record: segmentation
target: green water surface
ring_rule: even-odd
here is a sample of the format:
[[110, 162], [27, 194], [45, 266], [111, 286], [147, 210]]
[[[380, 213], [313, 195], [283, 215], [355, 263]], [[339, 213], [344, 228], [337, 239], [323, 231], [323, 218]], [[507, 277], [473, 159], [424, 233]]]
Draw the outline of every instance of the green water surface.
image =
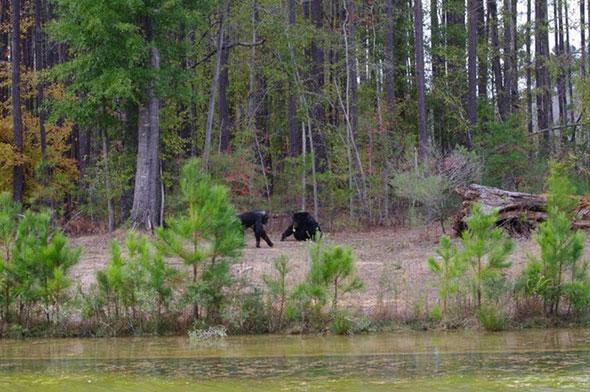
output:
[[231, 337], [206, 343], [192, 344], [186, 337], [159, 337], [135, 338], [0, 340], [0, 391], [242, 391], [510, 391], [554, 391], [559, 390], [590, 391], [590, 329], [572, 330], [534, 330], [498, 333], [456, 332], [407, 332], [346, 337], [336, 336], [265, 336]]

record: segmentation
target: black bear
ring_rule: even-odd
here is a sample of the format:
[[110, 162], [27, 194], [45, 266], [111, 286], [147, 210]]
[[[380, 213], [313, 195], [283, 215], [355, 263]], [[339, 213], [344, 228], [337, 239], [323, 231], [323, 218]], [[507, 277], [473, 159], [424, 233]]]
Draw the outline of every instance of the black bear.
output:
[[297, 241], [304, 241], [310, 239], [315, 240], [317, 235], [321, 236], [321, 230], [319, 225], [312, 215], [307, 212], [298, 212], [293, 214], [292, 219], [292, 224], [282, 233], [281, 241], [283, 241], [292, 234]]
[[273, 243], [268, 236], [263, 226], [268, 223], [268, 213], [264, 211], [252, 211], [239, 214], [238, 216], [245, 230], [252, 227], [255, 234], [256, 242], [256, 247], [260, 249], [260, 240], [261, 238], [265, 240], [269, 247], [273, 247]]

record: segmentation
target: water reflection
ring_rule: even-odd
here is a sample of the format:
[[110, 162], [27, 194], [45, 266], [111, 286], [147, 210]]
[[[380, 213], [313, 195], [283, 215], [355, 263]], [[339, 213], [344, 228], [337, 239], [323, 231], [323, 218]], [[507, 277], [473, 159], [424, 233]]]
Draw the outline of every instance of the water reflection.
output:
[[0, 341], [0, 386], [13, 386], [27, 379], [57, 379], [65, 375], [73, 377], [110, 377], [111, 381], [127, 377], [137, 380], [154, 379], [186, 383], [194, 382], [225, 383], [229, 380], [243, 380], [244, 384], [268, 382], [276, 386], [279, 380], [295, 380], [319, 387], [329, 385], [340, 380], [356, 380], [345, 385], [371, 385], [376, 391], [380, 385], [401, 385], [422, 379], [423, 390], [440, 389], [445, 385], [465, 385], [466, 380], [475, 380], [481, 386], [487, 382], [493, 385], [490, 390], [502, 390], [507, 387], [517, 388], [543, 380], [543, 389], [567, 385], [579, 390], [590, 390], [590, 330], [538, 330], [531, 331], [485, 334], [469, 332], [439, 333], [420, 333], [410, 332], [349, 337], [275, 336], [242, 337], [228, 338], [216, 344], [199, 347], [191, 346], [185, 337], [106, 339], [57, 339], [14, 341]]

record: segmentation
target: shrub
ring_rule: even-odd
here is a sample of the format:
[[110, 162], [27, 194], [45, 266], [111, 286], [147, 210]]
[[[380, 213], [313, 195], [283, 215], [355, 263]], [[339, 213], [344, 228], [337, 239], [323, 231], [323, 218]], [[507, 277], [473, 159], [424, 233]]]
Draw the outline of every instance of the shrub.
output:
[[429, 269], [437, 275], [439, 281], [438, 296], [442, 303], [442, 308], [440, 318], [446, 318], [448, 310], [448, 300], [450, 296], [457, 293], [460, 288], [460, 279], [466, 268], [466, 264], [464, 262], [464, 258], [458, 257], [458, 250], [453, 244], [449, 236], [443, 235], [440, 239], [439, 246], [436, 251], [441, 261], [437, 261], [433, 256], [428, 259]]
[[[59, 314], [59, 306], [66, 301], [66, 290], [71, 284], [67, 275], [72, 266], [78, 262], [81, 251], [79, 248], [69, 248], [67, 239], [61, 232], [53, 230], [50, 225], [50, 212], [36, 213], [27, 210], [19, 222], [14, 243], [12, 264], [10, 268], [16, 283], [15, 291], [18, 295], [19, 300], [25, 303], [28, 311], [37, 304], [41, 303], [48, 322], [60, 320], [52, 319], [52, 315]], [[22, 308], [20, 318], [23, 319]]]
[[13, 274], [11, 273], [12, 265], [12, 254], [18, 223], [18, 214], [21, 206], [13, 202], [11, 195], [7, 191], [0, 194], [0, 309], [2, 317], [5, 321], [10, 321], [10, 308], [13, 301], [13, 295], [12, 290], [15, 283]]
[[454, 191], [456, 187], [479, 180], [481, 169], [479, 160], [476, 155], [460, 148], [445, 156], [432, 156], [423, 164], [412, 164], [407, 170], [396, 173], [390, 183], [396, 196], [409, 201], [411, 205], [410, 214], [417, 206], [427, 220], [435, 220], [440, 222], [443, 232], [445, 231], [444, 223], [447, 218], [454, 213], [459, 203]]
[[[549, 193], [547, 199], [547, 220], [541, 224], [535, 239], [540, 249], [540, 256], [531, 260], [525, 269], [520, 279], [521, 292], [527, 296], [536, 295], [540, 296], [545, 302], [545, 310], [547, 314], [558, 315], [562, 297], [566, 297], [575, 310], [580, 311], [586, 307], [585, 293], [588, 280], [585, 264], [580, 266], [580, 260], [582, 256], [586, 237], [582, 231], [572, 230], [571, 223], [574, 211], [577, 204], [577, 199], [571, 196], [576, 193], [574, 188], [567, 176], [563, 175], [561, 168], [557, 163], [551, 163], [547, 186]], [[570, 274], [569, 282], [565, 281], [568, 270]]]
[[192, 280], [185, 292], [185, 300], [193, 305], [193, 318], [199, 319], [199, 307], [205, 308], [207, 320], [218, 323], [220, 321], [221, 311], [225, 297], [224, 289], [232, 284], [230, 266], [239, 254], [244, 244], [243, 231], [234, 208], [229, 199], [227, 188], [221, 185], [214, 184], [208, 175], [201, 172], [199, 161], [193, 158], [182, 168], [181, 187], [182, 195], [187, 206], [186, 214], [170, 220], [168, 228], [159, 228], [156, 232], [159, 248], [168, 255], [179, 257], [193, 269]]
[[[463, 248], [458, 255], [471, 267], [471, 279], [477, 309], [481, 308], [483, 297], [485, 287], [496, 282], [504, 270], [512, 265], [507, 260], [513, 250], [514, 244], [512, 240], [506, 237], [500, 228], [496, 227], [497, 213], [493, 212], [486, 214], [480, 204], [474, 204], [470, 216], [467, 220], [467, 228], [463, 233], [461, 240]], [[485, 299], [492, 299], [495, 297], [490, 295]]]
[[127, 235], [125, 243], [128, 257], [124, 256], [119, 245], [115, 240], [111, 244], [111, 260], [105, 269], [97, 272], [97, 278], [99, 301], [86, 300], [86, 306], [88, 310], [100, 308], [108, 318], [104, 320], [113, 324], [116, 334], [119, 326], [124, 325], [133, 331], [143, 326], [142, 322], [148, 315], [152, 315], [156, 324], [156, 329], [160, 329], [164, 309], [168, 309], [173, 297], [173, 286], [179, 279], [178, 272], [173, 268], [166, 265], [162, 256], [151, 244], [145, 236], [140, 236], [132, 232]]
[[487, 304], [478, 309], [477, 314], [479, 320], [482, 326], [488, 331], [501, 331], [505, 329], [507, 321], [507, 316], [505, 312], [502, 308], [497, 305], [493, 304]]
[[351, 248], [338, 245], [330, 246], [323, 249], [323, 245], [321, 240], [317, 240], [312, 246], [311, 255], [311, 267], [308, 282], [313, 289], [312, 291], [329, 291], [332, 301], [332, 311], [336, 313], [337, 309], [339, 296], [346, 293], [359, 290], [363, 287], [362, 281], [355, 275], [354, 268], [354, 259]]
[[352, 321], [346, 312], [338, 311], [332, 314], [332, 320], [330, 328], [334, 334], [343, 335], [349, 335], [353, 333], [353, 328], [354, 326]]
[[287, 314], [290, 319], [298, 319], [305, 324], [309, 322], [319, 324], [325, 321], [323, 310], [328, 300], [331, 300], [331, 314], [334, 318], [338, 311], [338, 302], [341, 295], [359, 290], [363, 287], [363, 283], [356, 275], [354, 269], [354, 258], [350, 248], [337, 245], [325, 246], [319, 237], [310, 247], [311, 266], [305, 281], [296, 286], [291, 296]]
[[282, 329], [283, 318], [289, 295], [287, 287], [287, 276], [290, 271], [288, 264], [288, 257], [284, 255], [281, 255], [273, 261], [273, 268], [275, 272], [274, 277], [264, 275], [263, 280], [266, 286], [267, 292], [267, 306], [269, 310], [269, 321], [271, 330]]

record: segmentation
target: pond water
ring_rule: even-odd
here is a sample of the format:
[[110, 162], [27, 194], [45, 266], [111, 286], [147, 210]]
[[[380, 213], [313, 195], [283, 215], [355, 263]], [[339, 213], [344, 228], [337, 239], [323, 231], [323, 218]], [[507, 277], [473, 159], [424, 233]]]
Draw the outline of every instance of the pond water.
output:
[[561, 390], [590, 391], [590, 329], [571, 330], [533, 330], [497, 333], [457, 332], [406, 332], [345, 337], [339, 336], [260, 336], [232, 337], [192, 345], [187, 337], [170, 337], [79, 339], [0, 340], [0, 391], [215, 391], [504, 391], [511, 390], [546, 391]]

